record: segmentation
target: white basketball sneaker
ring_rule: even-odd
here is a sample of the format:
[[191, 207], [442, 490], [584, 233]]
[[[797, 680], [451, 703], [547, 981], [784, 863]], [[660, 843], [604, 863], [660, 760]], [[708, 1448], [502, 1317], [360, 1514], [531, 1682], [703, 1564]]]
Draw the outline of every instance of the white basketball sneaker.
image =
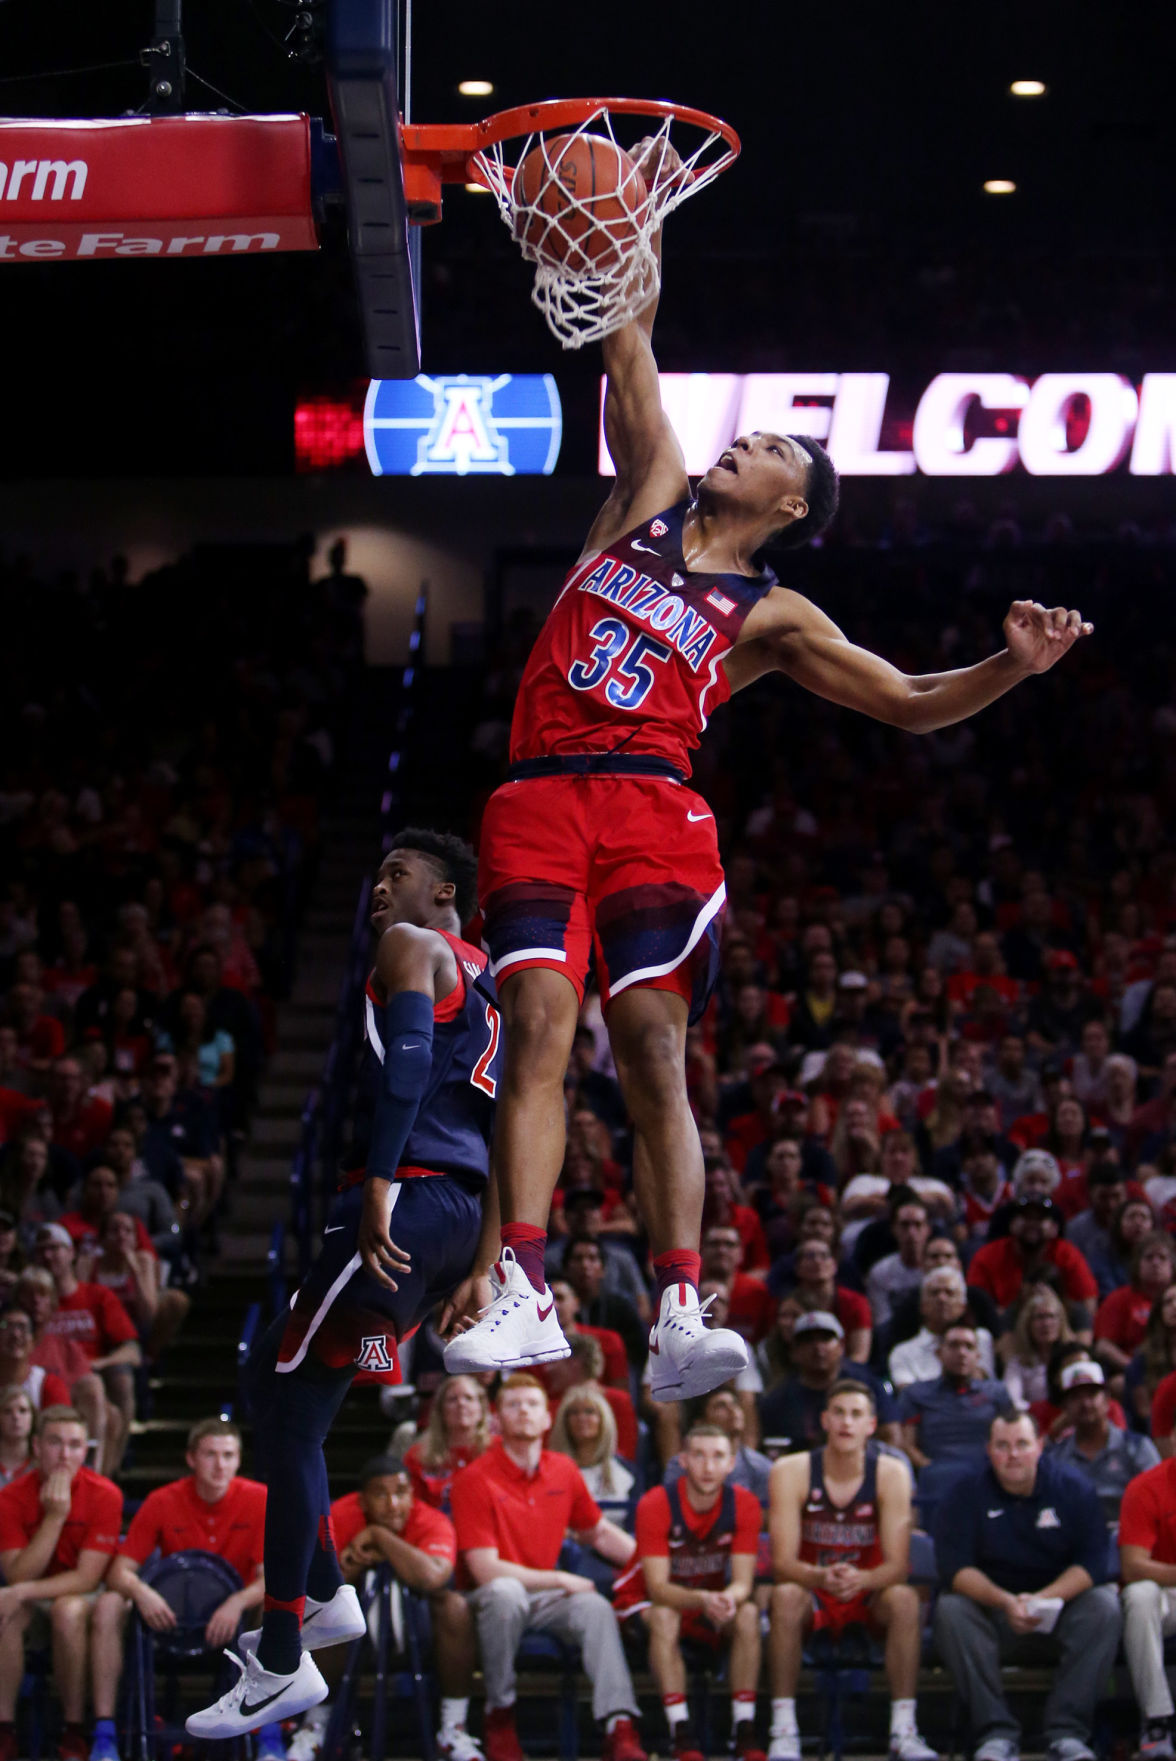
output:
[[239, 1736], [258, 1729], [263, 1725], [294, 1717], [327, 1699], [329, 1690], [309, 1651], [303, 1651], [298, 1670], [289, 1676], [264, 1671], [255, 1653], [248, 1654], [244, 1661], [230, 1650], [227, 1654], [241, 1671], [236, 1684], [211, 1706], [193, 1714], [185, 1721], [188, 1733], [198, 1738], [223, 1739]]
[[700, 1306], [698, 1292], [690, 1283], [678, 1282], [668, 1287], [661, 1297], [658, 1316], [650, 1333], [649, 1346], [652, 1369], [650, 1396], [661, 1403], [699, 1397], [726, 1382], [748, 1367], [749, 1355], [745, 1341], [733, 1330], [707, 1328], [704, 1317], [712, 1298]]
[[[307, 1596], [301, 1631], [302, 1651], [315, 1651], [353, 1640], [363, 1635], [366, 1627], [357, 1593], [352, 1585], [342, 1584], [329, 1602], [319, 1603]], [[261, 1627], [238, 1635], [238, 1649], [247, 1657], [257, 1652], [260, 1643]]]
[[455, 1337], [443, 1350], [444, 1363], [447, 1374], [473, 1374], [493, 1370], [506, 1371], [554, 1361], [570, 1356], [570, 1347], [555, 1316], [554, 1299], [549, 1287], [538, 1293], [508, 1246], [490, 1273], [493, 1299], [473, 1327]]

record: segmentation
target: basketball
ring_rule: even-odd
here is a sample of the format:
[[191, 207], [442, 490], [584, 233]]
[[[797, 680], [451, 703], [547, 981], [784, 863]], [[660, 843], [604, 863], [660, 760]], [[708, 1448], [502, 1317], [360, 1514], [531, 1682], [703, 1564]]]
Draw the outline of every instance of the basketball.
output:
[[577, 274], [602, 273], [617, 266], [636, 242], [647, 201], [646, 182], [630, 157], [609, 138], [587, 134], [556, 135], [530, 151], [518, 167], [513, 184], [514, 232], [517, 241], [531, 248], [542, 261]]

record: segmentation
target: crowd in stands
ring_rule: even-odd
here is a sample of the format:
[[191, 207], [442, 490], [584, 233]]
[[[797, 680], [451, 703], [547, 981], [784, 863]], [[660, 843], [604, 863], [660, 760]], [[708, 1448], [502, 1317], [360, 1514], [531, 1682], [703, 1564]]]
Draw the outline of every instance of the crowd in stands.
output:
[[[1166, 842], [1176, 721], [1171, 647], [1149, 627], [1148, 595], [1168, 584], [1166, 555], [1145, 546], [975, 550], [962, 577], [958, 558], [910, 541], [881, 552], [832, 547], [808, 560], [809, 586], [847, 630], [916, 672], [989, 651], [1009, 597], [1080, 603], [1099, 631], [1057, 674], [1031, 683], [973, 722], [917, 741], [839, 713], [780, 682], [749, 692], [716, 719], [697, 777], [724, 830], [729, 897], [716, 998], [689, 1038], [689, 1086], [705, 1154], [703, 1289], [711, 1317], [747, 1337], [752, 1364], [733, 1384], [679, 1410], [647, 1398], [650, 1276], [631, 1186], [630, 1140], [598, 1005], [589, 997], [566, 1081], [568, 1148], [552, 1221], [549, 1276], [572, 1357], [494, 1386], [443, 1377], [437, 1333], [425, 1325], [403, 1361], [421, 1408], [336, 1508], [341, 1559], [354, 1582], [382, 1564], [431, 1605], [444, 1756], [475, 1761], [468, 1687], [481, 1661], [487, 1761], [519, 1761], [515, 1659], [524, 1630], [543, 1629], [579, 1644], [608, 1761], [638, 1761], [634, 1662], [651, 1667], [678, 1761], [698, 1761], [682, 1680], [692, 1645], [728, 1646], [732, 1736], [741, 1761], [761, 1761], [756, 1701], [766, 1657], [772, 1761], [799, 1755], [798, 1673], [805, 1646], [856, 1647], [875, 1627], [890, 1688], [895, 1761], [929, 1757], [915, 1717], [920, 1609], [910, 1582], [913, 1526], [935, 1537], [935, 1651], [955, 1681], [980, 1761], [1014, 1761], [1022, 1735], [1000, 1685], [1000, 1660], [1052, 1659], [1058, 1675], [1040, 1722], [1052, 1761], [1089, 1761], [1097, 1703], [1122, 1634], [1146, 1757], [1171, 1761], [1173, 1709], [1161, 1662], [1176, 1574], [1171, 1468], [1176, 1438], [1176, 850]], [[115, 1645], [129, 1601], [151, 1622], [127, 1538], [93, 1612], [111, 1528], [66, 1520], [70, 1439], [101, 1436], [100, 1465], [116, 1472], [132, 1410], [136, 1363], [183, 1320], [160, 1302], [177, 1285], [147, 1270], [173, 1228], [147, 1185], [169, 1196], [187, 1252], [209, 1218], [252, 1098], [243, 1005], [264, 1048], [265, 985], [243, 983], [266, 944], [257, 824], [238, 848], [214, 806], [218, 729], [163, 793], [197, 835], [163, 885], [164, 828], [149, 857], [79, 833], [79, 791], [59, 814], [37, 796], [8, 821], [6, 835], [39, 866], [10, 888], [3, 925], [11, 968], [3, 1105], [15, 1107], [0, 1169], [0, 1272], [10, 1305], [0, 1314], [0, 1470], [22, 1490], [8, 1529], [0, 1490], [0, 1559], [21, 1608], [65, 1590], [51, 1638]], [[489, 787], [521, 655], [505, 647], [485, 689], [475, 747]], [[57, 947], [70, 904], [102, 943], [93, 974]], [[58, 1018], [44, 976], [65, 963], [79, 989]], [[325, 1729], [317, 1710], [293, 1738], [298, 1761], [312, 1761]], [[197, 1027], [192, 996], [234, 999], [215, 1027]], [[39, 1505], [18, 1472], [32, 1422]], [[169, 903], [181, 885], [207, 889], [184, 922]], [[143, 964], [148, 943], [171, 958], [175, 986]], [[148, 1156], [173, 1131], [195, 1153]], [[127, 901], [146, 913], [145, 936], [118, 917]], [[66, 1731], [81, 1753], [71, 1676]], [[0, 1761], [10, 1731], [0, 1676]]]
[[[348, 685], [363, 654], [357, 608], [328, 581], [311, 583], [307, 544], [204, 549], [134, 582], [122, 557], [88, 576], [43, 577], [27, 557], [0, 559], [0, 600], [19, 639], [0, 650], [0, 1368], [0, 1761], [24, 1751], [12, 1724], [26, 1646], [49, 1650], [63, 1720], [59, 1755], [116, 1757], [114, 1719], [123, 1626], [131, 1604], [153, 1628], [175, 1621], [137, 1572], [156, 1547], [220, 1552], [242, 1583], [208, 1627], [210, 1646], [234, 1640], [243, 1615], [259, 1604], [264, 1489], [240, 1478], [240, 1435], [216, 1419], [191, 1434], [186, 1479], [160, 1515], [161, 1492], [126, 1510], [120, 1478], [167, 1355], [216, 1256], [274, 1024], [274, 1005], [288, 990], [298, 913], [313, 871], [322, 811], [346, 725]], [[262, 1754], [283, 1754], [278, 1731], [267, 1732]]]

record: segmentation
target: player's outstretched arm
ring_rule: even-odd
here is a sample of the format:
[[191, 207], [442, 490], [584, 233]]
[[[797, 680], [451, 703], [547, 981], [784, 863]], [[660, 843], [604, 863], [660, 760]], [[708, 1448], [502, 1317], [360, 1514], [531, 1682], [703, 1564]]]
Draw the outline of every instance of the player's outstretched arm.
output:
[[384, 1009], [384, 1060], [373, 1120], [365, 1180], [364, 1205], [357, 1245], [365, 1267], [372, 1277], [392, 1290], [398, 1288], [391, 1273], [409, 1271], [411, 1261], [390, 1237], [391, 1189], [431, 1071], [435, 1003], [449, 994], [459, 981], [454, 956], [444, 938], [430, 930], [397, 923], [385, 931], [377, 947], [376, 972], [387, 999]]
[[[605, 437], [617, 474], [613, 490], [589, 532], [584, 554], [594, 552], [631, 527], [682, 499], [690, 491], [682, 449], [662, 407], [658, 371], [651, 340], [658, 302], [657, 296], [627, 325], [603, 340], [602, 349], [606, 380], [604, 415]], [[663, 140], [639, 142], [632, 155], [650, 185], [674, 176], [681, 167], [677, 152]], [[662, 237], [659, 230], [653, 242], [660, 266]]]
[[910, 732], [927, 733], [970, 717], [1032, 675], [1048, 670], [1080, 640], [1094, 632], [1078, 611], [1058, 607], [1048, 610], [1035, 602], [1015, 602], [1004, 621], [1005, 649], [970, 667], [930, 675], [907, 675], [879, 656], [851, 642], [829, 617], [802, 596], [785, 591], [773, 594], [773, 608], [764, 607], [762, 634], [751, 617], [747, 622], [747, 637], [724, 662], [733, 692], [772, 670], [781, 671], [815, 694]]

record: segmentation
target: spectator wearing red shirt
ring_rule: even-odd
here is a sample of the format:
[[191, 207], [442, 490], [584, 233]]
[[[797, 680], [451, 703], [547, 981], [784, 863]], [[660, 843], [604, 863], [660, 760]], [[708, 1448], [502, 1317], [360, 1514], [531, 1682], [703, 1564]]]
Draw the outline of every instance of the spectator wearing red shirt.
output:
[[[841, 1324], [845, 1336], [844, 1355], [852, 1361], [866, 1363], [870, 1354], [872, 1318], [869, 1302], [862, 1294], [836, 1283], [836, 1261], [829, 1244], [818, 1237], [808, 1237], [799, 1244], [794, 1257], [795, 1292], [806, 1311], [832, 1312]], [[774, 1319], [776, 1304], [773, 1300], [772, 1313]]]
[[54, 1059], [60, 1059], [65, 1050], [65, 1035], [61, 1020], [43, 1009], [44, 995], [39, 985], [21, 980], [10, 987], [7, 999], [7, 1019], [17, 1033], [19, 1062], [28, 1070], [42, 1072], [49, 1068]]
[[[68, 1389], [68, 1403], [81, 1412], [100, 1461], [106, 1436], [107, 1407], [102, 1378], [91, 1370], [89, 1359], [75, 1339], [50, 1333], [48, 1328], [57, 1308], [58, 1300], [53, 1278], [44, 1268], [28, 1266], [19, 1275], [14, 1302], [32, 1321], [32, 1347], [27, 1359], [30, 1368], [38, 1368], [58, 1378]], [[12, 1349], [19, 1343], [19, 1330]], [[0, 1333], [0, 1349], [5, 1337]]]
[[485, 1389], [473, 1375], [456, 1375], [442, 1379], [431, 1402], [425, 1432], [404, 1453], [404, 1464], [411, 1479], [414, 1496], [420, 1503], [448, 1512], [453, 1475], [484, 1451], [490, 1440], [489, 1405]]
[[46, 1096], [52, 1124], [52, 1142], [82, 1163], [95, 1153], [104, 1141], [110, 1129], [114, 1112], [110, 1103], [98, 1096], [85, 1094], [82, 1069], [76, 1058], [57, 1057], [49, 1072]]
[[502, 1436], [481, 1457], [455, 1477], [452, 1490], [454, 1524], [465, 1570], [475, 1587], [471, 1599], [477, 1625], [485, 1679], [487, 1761], [523, 1761], [514, 1716], [517, 1647], [526, 1628], [549, 1632], [580, 1647], [584, 1669], [592, 1684], [594, 1717], [605, 1725], [604, 1761], [646, 1761], [634, 1726], [637, 1706], [614, 1612], [587, 1576], [558, 1569], [559, 1557], [569, 1530], [616, 1565], [627, 1565], [635, 1553], [635, 1541], [603, 1516], [571, 1459], [543, 1448], [552, 1421], [545, 1392], [533, 1375], [515, 1373], [505, 1379], [496, 1404]]
[[35, 1413], [49, 1406], [70, 1405], [70, 1395], [66, 1382], [56, 1374], [32, 1363], [34, 1328], [32, 1317], [26, 1310], [13, 1303], [0, 1317], [0, 1387], [19, 1387], [28, 1395]]
[[59, 1223], [44, 1224], [36, 1236], [37, 1258], [53, 1278], [59, 1304], [48, 1324], [48, 1331], [75, 1340], [86, 1354], [92, 1371], [101, 1375], [107, 1402], [107, 1417], [103, 1456], [103, 1470], [114, 1475], [122, 1460], [135, 1414], [134, 1368], [142, 1362], [137, 1329], [118, 1298], [102, 1284], [79, 1283], [74, 1270], [76, 1251], [71, 1237]]
[[761, 1518], [760, 1502], [749, 1490], [725, 1483], [735, 1461], [730, 1439], [717, 1425], [697, 1424], [688, 1431], [680, 1457], [682, 1476], [672, 1487], [653, 1487], [638, 1503], [635, 1522], [637, 1561], [618, 1581], [613, 1598], [623, 1619], [630, 1610], [648, 1629], [650, 1667], [657, 1683], [677, 1761], [701, 1761], [700, 1745], [690, 1730], [686, 1668], [680, 1644], [683, 1636], [716, 1652], [728, 1649], [733, 1751], [740, 1761], [765, 1761], [754, 1739], [754, 1718], [761, 1652], [759, 1610], [753, 1597]]
[[746, 1062], [751, 1109], [731, 1119], [724, 1135], [724, 1147], [733, 1167], [742, 1174], [750, 1152], [772, 1135], [776, 1120], [777, 1101], [787, 1088], [787, 1078], [785, 1070], [770, 1047], [758, 1046], [749, 1051]]
[[629, 1364], [622, 1336], [611, 1328], [585, 1325], [576, 1319], [580, 1302], [575, 1291], [567, 1279], [558, 1276], [550, 1281], [549, 1287], [556, 1304], [557, 1317], [565, 1337], [570, 1341], [575, 1334], [583, 1334], [595, 1340], [600, 1347], [604, 1359], [601, 1380], [606, 1386], [629, 1390]]
[[1097, 1299], [1097, 1284], [1082, 1254], [1071, 1244], [1059, 1237], [1060, 1215], [1052, 1199], [1030, 1195], [1018, 1199], [1011, 1212], [1008, 1237], [984, 1244], [974, 1255], [968, 1267], [968, 1284], [986, 1291], [1001, 1310], [1015, 1303], [1025, 1281], [1046, 1264], [1055, 1266], [1061, 1277], [1062, 1293], [1066, 1302], [1092, 1305]]
[[704, 1229], [712, 1225], [734, 1226], [739, 1233], [742, 1245], [741, 1271], [766, 1273], [771, 1262], [762, 1223], [756, 1211], [750, 1206], [737, 1202], [735, 1185], [731, 1171], [725, 1160], [708, 1158], [705, 1165], [705, 1192], [702, 1222]]
[[7, 1583], [0, 1591], [0, 1761], [14, 1761], [18, 1751], [14, 1722], [16, 1701], [25, 1669], [25, 1644], [44, 1645], [46, 1618], [52, 1645], [54, 1682], [62, 1703], [65, 1727], [57, 1748], [61, 1761], [88, 1761], [92, 1742], [83, 1729], [93, 1599], [118, 1545], [124, 1496], [116, 1485], [83, 1466], [87, 1445], [86, 1425], [80, 1414], [68, 1407], [49, 1407], [38, 1418], [33, 1445], [34, 1469], [0, 1491], [0, 1563]]
[[[204, 1630], [209, 1651], [234, 1643], [243, 1618], [261, 1605], [264, 1592], [262, 1569], [266, 1491], [260, 1483], [239, 1476], [242, 1437], [236, 1425], [219, 1417], [200, 1421], [189, 1430], [186, 1457], [189, 1475], [153, 1490], [140, 1506], [110, 1568], [105, 1589], [95, 1608], [92, 1625], [93, 1700], [96, 1721], [113, 1720], [122, 1668], [125, 1623], [132, 1604], [150, 1629], [163, 1633], [176, 1627], [176, 1614], [163, 1596], [140, 1579], [140, 1569], [157, 1550], [164, 1557], [189, 1549], [213, 1554], [228, 1563], [242, 1580], [242, 1588], [228, 1595], [213, 1611]], [[271, 1752], [264, 1742], [259, 1745], [263, 1753]]]
[[1123, 1641], [1134, 1692], [1140, 1709], [1142, 1733], [1140, 1753], [1160, 1755], [1171, 1748], [1173, 1700], [1164, 1665], [1164, 1639], [1176, 1632], [1176, 1459], [1169, 1458], [1130, 1481], [1121, 1502], [1119, 1536], [1124, 1624]]
[[[77, 1208], [62, 1214], [58, 1221], [68, 1233], [77, 1248], [96, 1246], [101, 1238], [106, 1218], [119, 1207], [121, 1187], [118, 1175], [108, 1166], [97, 1164], [88, 1170], [77, 1200]], [[136, 1248], [156, 1256], [156, 1249], [141, 1217], [133, 1216]]]
[[[359, 1490], [332, 1503], [331, 1522], [344, 1581], [356, 1585], [371, 1568], [387, 1565], [400, 1583], [428, 1599], [432, 1618], [437, 1673], [441, 1699], [441, 1728], [437, 1740], [438, 1753], [446, 1761], [481, 1761], [481, 1750], [466, 1728], [475, 1657], [473, 1618], [468, 1600], [451, 1586], [457, 1559], [457, 1541], [452, 1521], [441, 1511], [417, 1498], [406, 1462], [397, 1455], [384, 1455], [369, 1461], [361, 1471]], [[315, 1708], [315, 1723], [326, 1709]]]
[[734, 1223], [713, 1225], [704, 1232], [702, 1239], [701, 1279], [723, 1283], [729, 1290], [728, 1325], [750, 1343], [757, 1343], [769, 1332], [775, 1317], [777, 1303], [762, 1278], [738, 1270], [743, 1256], [743, 1242]]
[[1137, 1242], [1132, 1254], [1130, 1282], [1108, 1295], [1097, 1309], [1094, 1327], [1094, 1354], [1110, 1374], [1122, 1374], [1144, 1339], [1153, 1307], [1176, 1278], [1176, 1258], [1170, 1238], [1160, 1231], [1150, 1231]]

